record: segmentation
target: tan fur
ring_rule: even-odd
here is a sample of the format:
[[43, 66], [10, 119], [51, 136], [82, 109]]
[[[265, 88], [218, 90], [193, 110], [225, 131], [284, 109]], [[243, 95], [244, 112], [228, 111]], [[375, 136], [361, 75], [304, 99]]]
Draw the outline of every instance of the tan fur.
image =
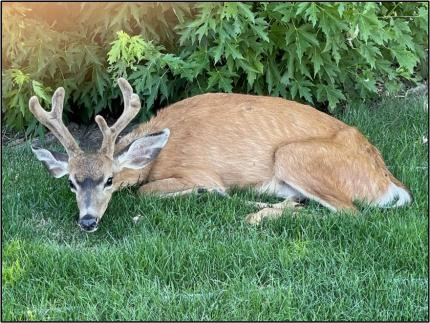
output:
[[[160, 111], [158, 115], [120, 140], [115, 149], [120, 150], [131, 142], [147, 133], [156, 131], [168, 127], [171, 132], [169, 141], [156, 160], [145, 171], [147, 175], [142, 191], [153, 191], [170, 192], [176, 189], [182, 190], [196, 186], [228, 188], [235, 186], [243, 187], [250, 186], [259, 187], [274, 177], [286, 183], [299, 187], [309, 195], [325, 202], [334, 209], [346, 209], [355, 210], [354, 200], [373, 202], [387, 191], [390, 180], [404, 187], [387, 169], [378, 150], [357, 130], [330, 116], [308, 106], [278, 98], [235, 94], [205, 94], [186, 99]], [[179, 181], [181, 185], [172, 187], [171, 183]], [[127, 177], [133, 176], [127, 171]]]
[[83, 181], [87, 178], [92, 178], [90, 179], [96, 180], [100, 178], [104, 178], [105, 174], [112, 174], [113, 172], [109, 157], [99, 154], [81, 154], [69, 159], [69, 170], [70, 176], [76, 178], [77, 181]]
[[154, 118], [120, 140], [115, 150], [120, 150], [134, 140], [146, 133], [153, 132], [166, 127], [170, 129], [171, 135], [168, 142], [154, 163], [148, 177], [148, 182], [171, 177], [196, 177], [192, 171], [203, 173], [212, 179], [214, 183], [223, 184], [227, 187], [234, 185], [244, 186], [258, 184], [273, 176], [274, 152], [281, 146], [287, 143], [317, 137], [332, 135], [346, 125], [335, 119], [308, 106], [277, 98], [255, 96], [236, 94], [205, 94], [181, 101], [163, 110]]

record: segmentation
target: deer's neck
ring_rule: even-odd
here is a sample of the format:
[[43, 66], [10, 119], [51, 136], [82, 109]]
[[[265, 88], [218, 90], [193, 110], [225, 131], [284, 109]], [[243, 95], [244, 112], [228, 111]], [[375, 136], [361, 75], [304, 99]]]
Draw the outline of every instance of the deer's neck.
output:
[[[146, 134], [159, 131], [156, 124], [154, 124], [151, 119], [149, 122], [141, 124], [136, 128], [129, 133], [124, 136], [116, 143], [114, 151], [115, 156], [125, 152], [134, 141], [142, 137]], [[125, 169], [120, 172], [117, 176], [119, 176], [121, 187], [127, 186], [138, 185], [142, 184], [147, 182], [147, 179], [153, 165], [153, 161], [141, 169]]]
[[120, 188], [128, 186], [139, 185], [146, 183], [147, 181], [148, 176], [152, 167], [152, 163], [141, 169], [124, 169], [117, 174], [116, 176], [118, 176], [118, 181]]

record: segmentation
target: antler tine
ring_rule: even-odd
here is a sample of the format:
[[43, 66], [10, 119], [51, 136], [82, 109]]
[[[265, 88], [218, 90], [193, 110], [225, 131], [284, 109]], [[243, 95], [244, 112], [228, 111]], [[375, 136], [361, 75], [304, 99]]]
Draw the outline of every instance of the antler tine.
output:
[[63, 106], [65, 93], [64, 88], [60, 87], [54, 92], [52, 99], [52, 108], [50, 112], [48, 112], [42, 108], [36, 96], [31, 97], [29, 101], [29, 108], [30, 110], [37, 120], [47, 127], [57, 138], [59, 140], [66, 150], [68, 155], [71, 156], [78, 154], [82, 151], [81, 150], [73, 137], [63, 122], [62, 119]]
[[124, 102], [124, 110], [122, 114], [113, 126], [109, 127], [103, 117], [99, 115], [96, 116], [95, 120], [99, 127], [103, 135], [103, 141], [101, 146], [100, 151], [112, 157], [114, 153], [114, 148], [115, 142], [118, 136], [138, 113], [141, 106], [140, 101], [138, 95], [133, 93], [133, 90], [131, 86], [128, 81], [123, 78], [118, 78], [118, 83], [122, 93]]

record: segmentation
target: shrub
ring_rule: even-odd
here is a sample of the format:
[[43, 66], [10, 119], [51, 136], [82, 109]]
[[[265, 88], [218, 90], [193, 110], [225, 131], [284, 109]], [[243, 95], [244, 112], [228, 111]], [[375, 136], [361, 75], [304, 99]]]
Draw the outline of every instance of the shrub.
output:
[[[50, 96], [55, 88], [62, 86], [66, 89], [65, 115], [81, 121], [87, 121], [98, 113], [108, 110], [114, 112], [113, 101], [120, 93], [107, 70], [106, 55], [110, 41], [112, 41], [117, 31], [122, 29], [131, 33], [137, 33], [146, 38], [150, 38], [168, 44], [173, 42], [173, 29], [189, 11], [188, 5], [155, 3], [140, 4], [134, 3], [83, 3], [17, 4], [4, 4], [3, 25], [4, 36], [2, 51], [2, 91], [2, 116], [6, 125], [18, 130], [26, 128], [29, 133], [41, 128], [28, 110], [28, 101], [31, 95], [37, 95], [42, 98], [45, 107], [50, 106]], [[55, 11], [55, 15], [49, 14]]]
[[[125, 68], [121, 74], [130, 78], [142, 96], [148, 98], [147, 107], [151, 108], [155, 97], [174, 101], [197, 93], [218, 91], [227, 92], [233, 91], [278, 96], [320, 105], [327, 104], [331, 110], [342, 100], [360, 100], [369, 98], [381, 92], [392, 93], [398, 90], [402, 80], [417, 82], [422, 80], [421, 76], [414, 73], [418, 62], [426, 60], [427, 14], [425, 6], [366, 3], [268, 3], [250, 5], [238, 2], [224, 4], [208, 3], [195, 5], [197, 15], [177, 27], [180, 46], [176, 54], [164, 54], [159, 47], [149, 55], [137, 57], [129, 67], [134, 71], [130, 75]], [[117, 64], [124, 64], [125, 56], [110, 57], [111, 69], [118, 71]], [[170, 66], [169, 62], [160, 63], [167, 57], [175, 62], [175, 66]], [[141, 52], [146, 52], [143, 48], [144, 39], [140, 38]], [[177, 88], [178, 78], [182, 80], [183, 87]], [[113, 51], [120, 41], [114, 43]]]
[[[389, 94], [398, 91], [403, 82], [419, 82], [427, 78], [428, 16], [427, 3], [255, 3], [227, 2], [222, 3], [172, 4], [57, 4], [64, 10], [76, 5], [76, 15], [57, 28], [49, 19], [37, 19], [33, 16], [23, 19], [9, 19], [5, 26], [5, 33], [12, 35], [3, 47], [6, 69], [3, 73], [3, 111], [6, 124], [19, 129], [27, 126], [30, 132], [34, 127], [26, 105], [32, 93], [48, 98], [54, 87], [64, 86], [69, 95], [66, 113], [69, 117], [75, 114], [85, 121], [99, 113], [116, 113], [120, 106], [115, 100], [119, 93], [113, 81], [119, 76], [127, 77], [141, 97], [145, 107], [140, 118], [145, 119], [157, 108], [194, 94], [208, 92], [240, 92], [277, 96], [309, 103], [321, 108], [333, 109], [341, 103], [370, 99], [381, 93]], [[6, 9], [5, 16], [23, 17], [29, 4]]]

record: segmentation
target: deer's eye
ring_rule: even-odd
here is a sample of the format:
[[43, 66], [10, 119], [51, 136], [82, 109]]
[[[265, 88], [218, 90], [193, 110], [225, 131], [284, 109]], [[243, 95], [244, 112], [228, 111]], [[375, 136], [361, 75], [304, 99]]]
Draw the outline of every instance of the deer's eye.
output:
[[70, 188], [75, 189], [75, 186], [71, 180], [69, 179], [68, 181]]
[[113, 178], [111, 177], [109, 177], [106, 182], [105, 185], [105, 187], [108, 187], [112, 185], [112, 182]]

